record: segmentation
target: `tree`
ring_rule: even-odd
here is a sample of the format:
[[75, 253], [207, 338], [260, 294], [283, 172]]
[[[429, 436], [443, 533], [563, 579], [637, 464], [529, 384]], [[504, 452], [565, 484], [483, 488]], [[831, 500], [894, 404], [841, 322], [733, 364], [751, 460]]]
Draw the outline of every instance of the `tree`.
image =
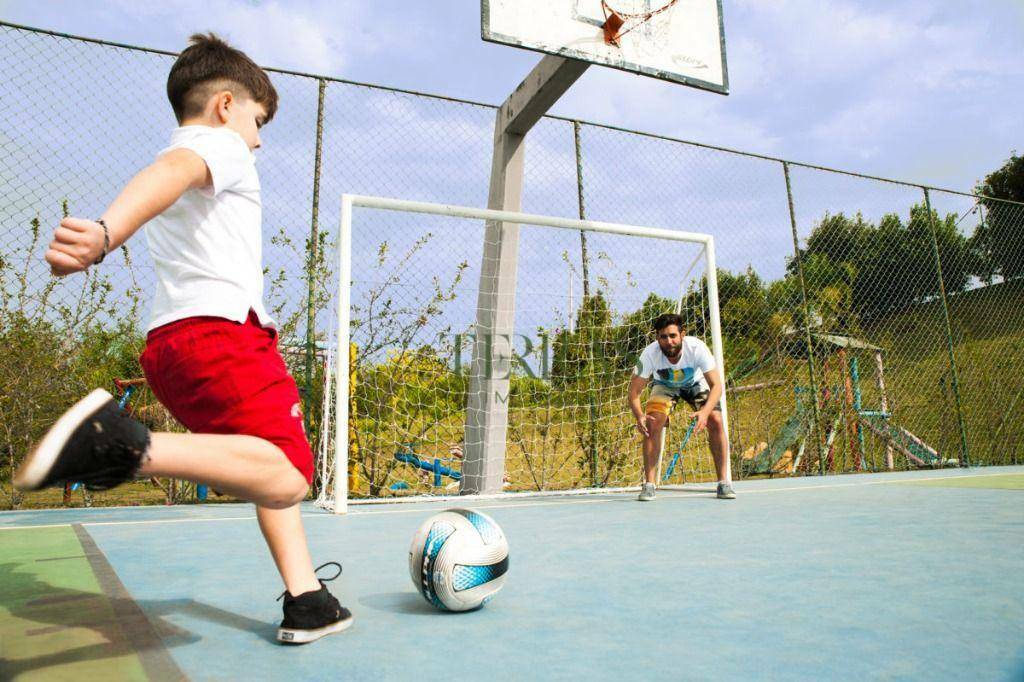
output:
[[979, 201], [983, 213], [982, 219], [970, 241], [970, 248], [976, 261], [974, 273], [990, 283], [996, 274], [1008, 279], [1024, 275], [1024, 206], [1008, 203], [1004, 200], [1024, 203], [1024, 156], [1018, 156], [1014, 153], [1001, 168], [991, 173], [975, 188], [975, 192], [985, 197]]
[[[925, 205], [912, 206], [906, 225], [897, 214], [886, 214], [875, 227], [858, 214], [851, 218], [841, 214], [826, 214], [813, 230], [801, 255], [809, 301], [814, 315], [823, 326], [838, 330], [855, 331], [858, 323], [867, 322], [885, 313], [937, 295], [939, 290], [932, 235], [934, 229], [947, 292], [963, 291], [969, 280], [972, 262], [966, 239], [957, 229], [956, 215], [951, 214], [942, 219], [934, 209], [929, 215]], [[796, 272], [795, 262], [789, 264], [790, 277]]]
[[[827, 212], [814, 228], [808, 238], [806, 248], [802, 251], [807, 254], [821, 254], [834, 263], [848, 262], [853, 263], [859, 262], [863, 253], [871, 244], [875, 227], [865, 220], [860, 212], [851, 218], [842, 213], [832, 214]], [[790, 263], [790, 271], [795, 272], [795, 265]]]

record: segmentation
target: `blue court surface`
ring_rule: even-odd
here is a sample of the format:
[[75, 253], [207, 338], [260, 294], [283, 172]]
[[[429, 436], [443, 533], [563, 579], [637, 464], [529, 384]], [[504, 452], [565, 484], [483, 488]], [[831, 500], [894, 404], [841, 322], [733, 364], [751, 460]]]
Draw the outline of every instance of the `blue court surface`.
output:
[[[592, 496], [361, 505], [342, 518], [310, 507], [305, 517], [315, 561], [342, 561], [345, 575], [330, 585], [356, 615], [353, 629], [305, 647], [285, 648], [274, 643], [281, 587], [249, 505], [231, 505], [0, 513], [0, 679], [376, 680], [673, 679], [803, 679], [1024, 680], [1024, 467], [739, 482], [736, 501], [718, 501], [707, 483], [659, 492], [657, 501], [643, 505], [627, 494]], [[451, 506], [483, 508], [502, 525], [511, 545], [507, 586], [482, 610], [464, 614], [439, 614], [415, 592], [407, 571], [407, 547], [417, 526], [432, 512]]]

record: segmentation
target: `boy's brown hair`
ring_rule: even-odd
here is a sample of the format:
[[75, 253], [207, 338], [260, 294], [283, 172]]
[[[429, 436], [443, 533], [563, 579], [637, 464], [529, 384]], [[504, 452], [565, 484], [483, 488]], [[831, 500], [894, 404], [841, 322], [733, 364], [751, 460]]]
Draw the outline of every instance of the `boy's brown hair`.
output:
[[267, 74], [243, 52], [230, 46], [213, 33], [191, 35], [190, 44], [178, 57], [171, 69], [167, 83], [167, 95], [179, 123], [187, 118], [201, 114], [210, 96], [220, 90], [231, 90], [233, 85], [245, 91], [235, 96], [245, 95], [265, 107], [267, 114], [264, 124], [272, 119], [277, 109], [278, 95]]

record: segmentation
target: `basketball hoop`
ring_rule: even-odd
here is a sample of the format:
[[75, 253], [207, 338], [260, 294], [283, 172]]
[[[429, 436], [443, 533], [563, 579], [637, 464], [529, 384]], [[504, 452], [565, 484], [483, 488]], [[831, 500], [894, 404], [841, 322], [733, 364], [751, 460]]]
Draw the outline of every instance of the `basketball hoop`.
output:
[[605, 21], [602, 27], [605, 43], [620, 48], [622, 37], [638, 28], [642, 28], [647, 42], [661, 42], [667, 37], [670, 22], [668, 15], [660, 16], [676, 4], [679, 0], [600, 0]]
[[609, 67], [728, 95], [728, 73], [725, 56], [725, 36], [722, 16], [724, 0], [481, 0], [482, 36], [485, 40]]

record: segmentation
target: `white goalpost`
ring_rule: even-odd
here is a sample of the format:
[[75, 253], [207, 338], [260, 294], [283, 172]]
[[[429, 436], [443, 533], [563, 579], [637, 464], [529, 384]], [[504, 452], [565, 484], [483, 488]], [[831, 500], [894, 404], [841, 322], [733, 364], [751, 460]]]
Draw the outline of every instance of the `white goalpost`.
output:
[[[641, 445], [627, 401], [626, 387], [639, 351], [654, 339], [650, 322], [661, 313], [682, 314], [689, 334], [704, 338], [714, 355], [721, 376], [725, 377], [713, 237], [703, 233], [349, 194], [342, 196], [340, 229], [336, 245], [337, 289], [329, 293], [333, 299], [317, 466], [319, 506], [344, 514], [348, 503], [430, 498], [591, 493], [633, 489], [640, 484]], [[497, 230], [521, 229], [512, 285], [489, 297], [479, 294], [489, 274], [487, 237]], [[705, 440], [692, 439], [678, 465], [697, 478], [713, 470]], [[480, 305], [496, 305], [513, 323], [513, 334], [490, 334], [480, 330]], [[500, 472], [500, 483], [482, 491], [472, 477], [479, 471]], [[583, 294], [565, 286], [567, 271], [570, 283], [587, 272]], [[497, 395], [471, 397], [482, 385]], [[727, 429], [728, 413], [724, 394], [720, 405]], [[484, 432], [488, 447], [471, 441]], [[471, 414], [485, 404], [487, 415]], [[486, 424], [487, 431], [471, 428], [470, 424]]]

